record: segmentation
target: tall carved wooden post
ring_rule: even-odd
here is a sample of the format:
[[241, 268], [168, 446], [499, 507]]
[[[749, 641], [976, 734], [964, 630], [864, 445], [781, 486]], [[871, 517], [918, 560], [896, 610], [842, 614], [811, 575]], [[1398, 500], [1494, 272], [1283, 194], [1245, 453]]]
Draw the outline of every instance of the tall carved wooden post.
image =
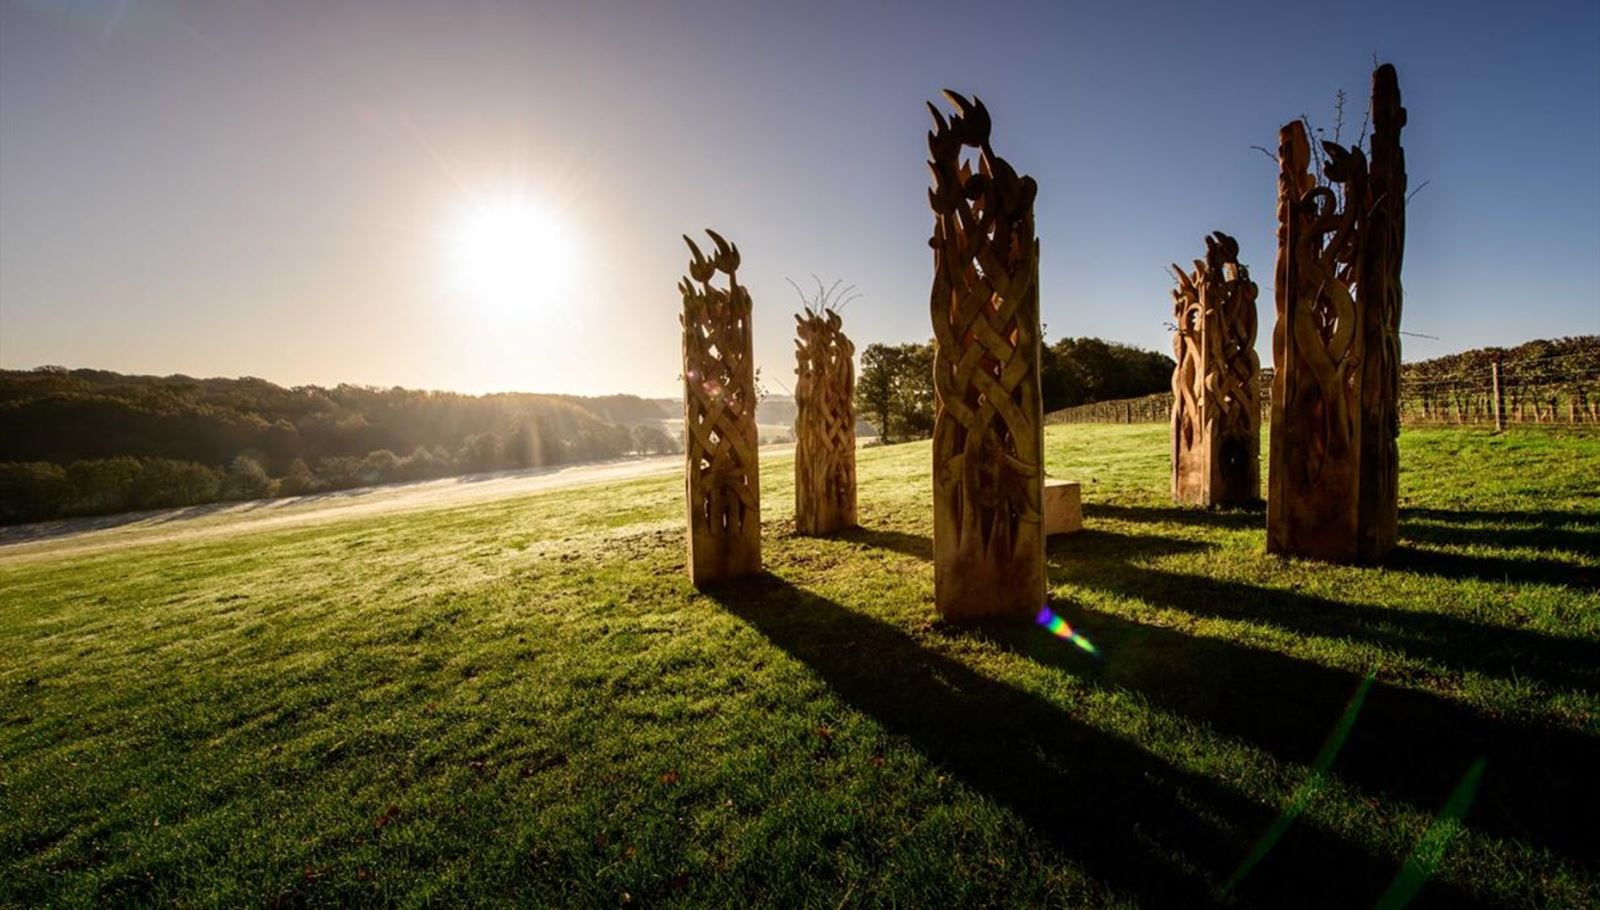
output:
[[[1037, 282], [1039, 249], [1034, 231], [1033, 204], [1038, 187], [1032, 178], [1020, 175], [989, 146], [990, 116], [982, 103], [948, 91], [944, 95], [958, 110], [948, 121], [930, 104], [935, 127], [928, 135], [933, 183], [929, 197], [936, 221], [931, 241], [935, 267], [930, 304], [935, 339], [933, 469], [935, 594], [938, 611], [948, 619], [974, 619], [992, 616], [1035, 617], [1045, 602], [1039, 297]], [[978, 150], [976, 174], [961, 158], [964, 147]]]
[[1174, 402], [1172, 411], [1173, 495], [1177, 502], [1205, 506], [1244, 505], [1260, 501], [1258, 357], [1255, 352], [1257, 287], [1238, 260], [1238, 242], [1218, 231], [1206, 238], [1207, 258], [1195, 261], [1192, 275], [1173, 265], [1178, 287], [1173, 292], [1175, 321], [1174, 352], [1177, 365], [1173, 375]]
[[[750, 294], [735, 278], [740, 261], [739, 249], [708, 229], [717, 250], [708, 260], [691, 239], [684, 237], [692, 253], [689, 276], [678, 283], [683, 297], [683, 360], [688, 538], [688, 569], [692, 583], [699, 586], [761, 571], [758, 461]], [[728, 289], [714, 288], [710, 282], [718, 271], [728, 276]]]
[[1339, 561], [1378, 558], [1393, 546], [1397, 518], [1398, 339], [1401, 293], [1399, 274], [1403, 241], [1405, 172], [1397, 136], [1404, 119], [1393, 68], [1386, 65], [1374, 73], [1374, 158], [1383, 160], [1370, 174], [1364, 151], [1324, 141], [1326, 186], [1309, 173], [1311, 147], [1301, 122], [1292, 122], [1280, 130], [1275, 356], [1268, 504], [1268, 551]]
[[820, 313], [806, 306], [803, 315], [797, 313], [797, 382], [794, 393], [798, 411], [794, 427], [796, 439], [796, 527], [800, 534], [820, 535], [857, 525], [853, 344], [842, 331], [839, 313], [825, 307]]
[[1395, 68], [1387, 63], [1374, 71], [1372, 89], [1373, 132], [1370, 142], [1371, 157], [1366, 218], [1358, 291], [1363, 309], [1362, 426], [1361, 486], [1359, 502], [1359, 558], [1378, 560], [1396, 546], [1398, 523], [1400, 325], [1402, 302], [1401, 268], [1404, 250], [1407, 179], [1400, 133], [1406, 121]]

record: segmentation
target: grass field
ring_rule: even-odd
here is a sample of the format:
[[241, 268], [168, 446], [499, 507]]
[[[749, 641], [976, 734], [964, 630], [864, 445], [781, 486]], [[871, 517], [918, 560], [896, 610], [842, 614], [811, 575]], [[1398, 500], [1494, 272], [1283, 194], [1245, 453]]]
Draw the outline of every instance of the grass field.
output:
[[339, 905], [437, 903], [850, 906], [1153, 904], [1396, 906], [1401, 904], [1591, 906], [1600, 898], [1600, 435], [1414, 430], [1402, 436], [1402, 548], [1387, 568], [1331, 567], [1265, 556], [1262, 513], [1189, 511], [1169, 505], [1165, 427], [1050, 427], [1050, 473], [1084, 481], [1087, 530], [1050, 544], [1052, 604], [1099, 655], [1030, 626], [954, 627], [933, 617], [927, 444], [864, 450], [860, 468], [862, 529], [830, 540], [792, 536], [792, 463], [764, 464], [766, 576], [704, 595], [684, 579], [681, 481], [665, 477], [298, 529], [0, 562], [0, 905]]

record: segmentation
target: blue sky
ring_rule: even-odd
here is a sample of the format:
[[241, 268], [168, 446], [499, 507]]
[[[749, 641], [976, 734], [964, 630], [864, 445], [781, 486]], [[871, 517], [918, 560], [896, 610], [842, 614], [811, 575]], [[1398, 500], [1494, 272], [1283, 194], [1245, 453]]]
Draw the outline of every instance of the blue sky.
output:
[[[1167, 350], [1169, 263], [1193, 260], [1210, 230], [1235, 234], [1262, 290], [1261, 350], [1269, 363], [1275, 165], [1251, 146], [1274, 147], [1277, 127], [1302, 113], [1332, 131], [1334, 92], [1347, 91], [1346, 135], [1359, 129], [1373, 56], [1397, 65], [1410, 121], [1404, 137], [1413, 187], [1427, 181], [1409, 208], [1404, 329], [1438, 338], [1406, 338], [1406, 359], [1532, 338], [1600, 332], [1600, 3], [1173, 3], [945, 4], [221, 2], [6, 0], [0, 8], [0, 365], [18, 369], [48, 363], [166, 374], [255, 375], [286, 384], [352, 382], [466, 390], [676, 393], [681, 235], [711, 225], [739, 243], [756, 306], [757, 356], [768, 378], [789, 382], [795, 297], [785, 278], [844, 278], [865, 292], [844, 314], [858, 345], [929, 337], [924, 103], [946, 86], [983, 97], [994, 117], [996, 150], [1039, 181], [1042, 308], [1049, 336], [1094, 335]], [[558, 285], [514, 306], [473, 304], [452, 285], [448, 252], [464, 205], [512, 196], [534, 199], [574, 239]]]

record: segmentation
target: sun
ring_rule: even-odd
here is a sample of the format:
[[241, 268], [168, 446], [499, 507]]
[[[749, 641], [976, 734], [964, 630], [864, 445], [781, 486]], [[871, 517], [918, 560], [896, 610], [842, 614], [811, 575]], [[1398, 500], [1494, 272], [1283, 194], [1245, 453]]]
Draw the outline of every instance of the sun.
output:
[[551, 208], [528, 196], [508, 195], [475, 200], [460, 209], [450, 234], [450, 269], [454, 288], [471, 304], [500, 317], [522, 316], [565, 309], [575, 271], [577, 248], [570, 226]]

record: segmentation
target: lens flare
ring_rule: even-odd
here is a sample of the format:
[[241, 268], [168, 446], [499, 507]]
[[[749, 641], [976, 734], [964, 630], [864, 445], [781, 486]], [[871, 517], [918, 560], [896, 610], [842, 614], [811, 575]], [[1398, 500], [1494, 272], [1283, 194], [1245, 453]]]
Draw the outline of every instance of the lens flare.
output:
[[1076, 632], [1066, 621], [1052, 611], [1048, 606], [1043, 606], [1036, 616], [1035, 622], [1053, 635], [1073, 644], [1092, 656], [1098, 657], [1099, 653], [1095, 645], [1080, 633]]

